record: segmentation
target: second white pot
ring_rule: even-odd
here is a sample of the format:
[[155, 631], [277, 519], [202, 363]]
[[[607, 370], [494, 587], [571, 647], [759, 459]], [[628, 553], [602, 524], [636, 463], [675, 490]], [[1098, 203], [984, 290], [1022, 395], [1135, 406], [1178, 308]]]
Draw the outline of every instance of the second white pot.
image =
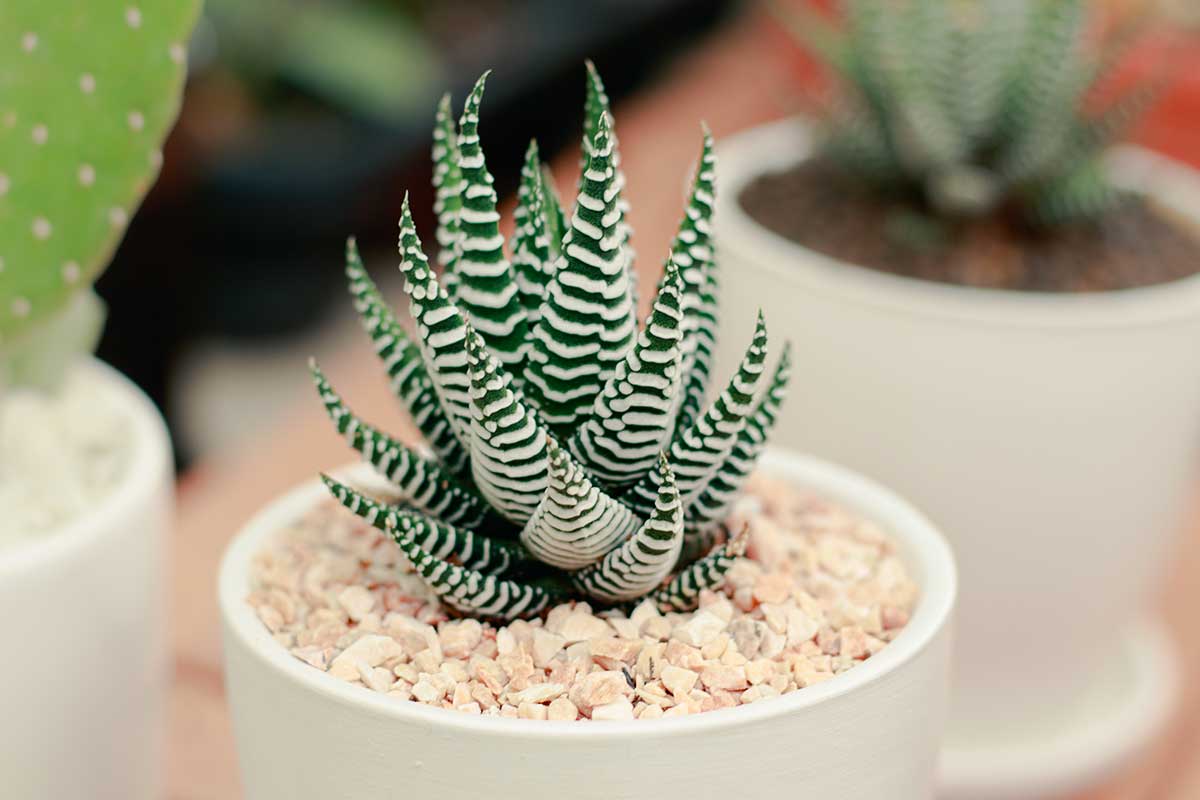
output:
[[[795, 347], [794, 391], [775, 437], [779, 443], [847, 464], [896, 488], [930, 513], [956, 548], [964, 586], [956, 640], [950, 752], [975, 755], [947, 762], [951, 782], [961, 782], [976, 799], [1012, 777], [1017, 797], [1032, 797], [1044, 787], [1070, 785], [1072, 768], [1084, 779], [1133, 747], [1162, 713], [1171, 673], [1159, 656], [1141, 664], [1142, 672], [1119, 687], [1138, 708], [1102, 712], [1092, 707], [1104, 671], [1157, 637], [1131, 634], [1161, 577], [1194, 480], [1200, 429], [1200, 276], [1163, 286], [1091, 295], [1046, 295], [951, 286], [902, 278], [835, 261], [773, 234], [742, 211], [737, 194], [757, 175], [793, 166], [812, 152], [806, 127], [787, 121], [753, 130], [721, 144], [715, 233], [724, 274], [718, 375], [727, 374], [761, 306], [774, 340], [790, 339]], [[1114, 165], [1118, 179], [1193, 220], [1200, 220], [1200, 188], [1192, 172], [1142, 151], [1128, 151]], [[1022, 747], [1049, 753], [1056, 737], [1073, 737], [1090, 750], [1047, 765], [1045, 779], [1022, 781], [1037, 772]], [[1127, 728], [1100, 747], [1083, 727]], [[1139, 696], [1137, 681], [1167, 685]], [[989, 760], [988, 753], [1020, 754], [1014, 761]]]
[[130, 458], [121, 482], [96, 507], [58, 530], [0, 550], [0, 629], [5, 637], [0, 659], [0, 796], [22, 800], [153, 800], [162, 796], [166, 745], [166, 693], [168, 682], [166, 560], [172, 509], [172, 473], [171, 450], [165, 424], [152, 403], [134, 385], [110, 367], [94, 360], [80, 367], [87, 394], [113, 406], [128, 421]]

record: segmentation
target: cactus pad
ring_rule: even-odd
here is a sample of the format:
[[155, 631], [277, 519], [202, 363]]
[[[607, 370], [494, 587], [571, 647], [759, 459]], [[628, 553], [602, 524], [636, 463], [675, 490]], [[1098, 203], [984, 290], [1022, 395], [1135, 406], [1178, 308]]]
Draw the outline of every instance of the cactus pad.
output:
[[178, 112], [186, 67], [186, 43], [198, 11], [198, 0], [92, 0], [62, 5], [42, 0], [6, 0], [0, 24], [0, 353], [33, 326], [47, 322], [78, 293], [87, 289], [107, 264], [133, 213], [156, 177], [162, 161], [161, 145]]

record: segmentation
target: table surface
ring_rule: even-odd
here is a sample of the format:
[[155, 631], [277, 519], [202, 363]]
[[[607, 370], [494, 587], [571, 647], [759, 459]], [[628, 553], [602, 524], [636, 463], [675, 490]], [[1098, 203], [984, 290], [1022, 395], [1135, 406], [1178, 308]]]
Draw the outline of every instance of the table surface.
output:
[[[259, 507], [282, 490], [350, 459], [343, 441], [331, 431], [319, 405], [306, 395], [284, 414], [264, 423], [257, 436], [236, 451], [221, 453], [198, 464], [181, 480], [174, 559], [172, 610], [174, 663], [168, 772], [170, 800], [230, 800], [241, 797], [228, 708], [223, 689], [215, 581], [220, 555], [228, 539]], [[739, 18], [664, 68], [650, 88], [615, 109], [640, 260], [647, 270], [641, 283], [652, 285], [681, 210], [685, 183], [699, 146], [699, 122], [706, 119], [717, 137], [787, 114], [795, 107], [795, 74], [778, 44], [779, 31], [765, 18], [752, 14]], [[1195, 617], [1200, 601], [1200, 505], [1195, 523], [1182, 539], [1171, 578], [1163, 588], [1162, 609], [1184, 660], [1184, 690], [1169, 728], [1133, 763], [1123, 766], [1107, 784], [1075, 800], [1200, 799], [1200, 628]], [[403, 437], [415, 432], [396, 405], [365, 338], [325, 365], [331, 379], [363, 415]], [[564, 189], [573, 182], [577, 154], [566, 153], [556, 162], [556, 173]]]

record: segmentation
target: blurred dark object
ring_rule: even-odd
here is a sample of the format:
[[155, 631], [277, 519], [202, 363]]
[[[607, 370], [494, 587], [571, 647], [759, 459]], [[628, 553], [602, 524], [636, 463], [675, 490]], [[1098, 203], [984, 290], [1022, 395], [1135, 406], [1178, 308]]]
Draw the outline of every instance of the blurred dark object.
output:
[[[164, 172], [132, 226], [98, 289], [112, 309], [99, 355], [131, 377], [164, 409], [172, 358], [190, 341], [203, 338], [242, 340], [291, 334], [319, 320], [340, 290], [341, 255], [346, 235], [357, 235], [364, 252], [391, 251], [401, 197], [411, 191], [415, 210], [432, 208], [428, 151], [435, 104], [442, 91], [452, 91], [458, 105], [482, 70], [496, 68], [483, 105], [482, 132], [488, 143], [489, 165], [502, 196], [515, 187], [524, 147], [536, 135], [545, 158], [578, 140], [585, 57], [595, 59], [614, 102], [647, 79], [657, 65], [721, 18], [733, 0], [441, 0], [397, 0], [361, 3], [296, 0], [244, 3], [239, 0], [210, 0], [206, 26], [191, 47], [194, 69], [179, 124], [166, 145]], [[432, 218], [416, 220], [425, 240], [432, 240]]]

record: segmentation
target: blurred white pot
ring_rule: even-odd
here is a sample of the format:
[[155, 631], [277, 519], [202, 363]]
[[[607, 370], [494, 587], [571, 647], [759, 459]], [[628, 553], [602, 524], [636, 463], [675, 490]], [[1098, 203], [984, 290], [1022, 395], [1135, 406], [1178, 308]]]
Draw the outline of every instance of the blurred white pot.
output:
[[118, 372], [95, 360], [84, 367], [88, 384], [111, 401], [129, 419], [133, 440], [124, 479], [95, 509], [58, 530], [0, 549], [0, 628], [4, 638], [0, 680], [0, 796], [25, 800], [92, 798], [99, 800], [150, 800], [163, 794], [162, 767], [165, 754], [165, 702], [168, 673], [164, 568], [172, 500], [171, 453], [166, 428], [153, 404]]
[[[772, 233], [749, 217], [737, 202], [741, 189], [762, 173], [788, 168], [811, 154], [809, 133], [801, 122], [784, 121], [743, 133], [719, 145], [719, 193], [715, 228], [724, 277], [718, 374], [728, 374], [761, 306], [774, 340], [790, 339], [796, 349], [794, 387], [775, 441], [847, 465], [894, 487], [930, 514], [953, 542], [964, 584], [955, 645], [955, 685], [945, 766], [948, 787], [968, 797], [1031, 797], [1086, 781], [1113, 767], [1161, 720], [1171, 689], [1171, 662], [1155, 632], [1136, 628], [1161, 577], [1195, 481], [1200, 428], [1200, 276], [1161, 286], [1090, 295], [1051, 295], [951, 286], [899, 277], [835, 261]], [[1144, 151], [1126, 149], [1113, 160], [1114, 176], [1179, 213], [1200, 221], [1200, 184], [1191, 171]], [[1096, 706], [1097, 694], [1115, 695], [1107, 708]]]
[[450, 800], [521, 800], [558, 796], [586, 800], [654, 797], [660, 800], [692, 800], [710, 797], [835, 797], [839, 800], [917, 800], [931, 797], [946, 696], [950, 617], [955, 595], [955, 569], [946, 542], [920, 514], [891, 493], [844, 469], [777, 451], [764, 458], [763, 468], [847, 506], [892, 534], [923, 592], [909, 626], [881, 653], [835, 679], [774, 700], [686, 718], [628, 722], [570, 723], [484, 718], [396, 700], [350, 685], [300, 662], [275, 642], [248, 604], [250, 559], [273, 537], [327, 495], [315, 480], [267, 506], [229, 545], [219, 579], [227, 683], [247, 800], [314, 800], [337, 796], [371, 800], [404, 796]]

